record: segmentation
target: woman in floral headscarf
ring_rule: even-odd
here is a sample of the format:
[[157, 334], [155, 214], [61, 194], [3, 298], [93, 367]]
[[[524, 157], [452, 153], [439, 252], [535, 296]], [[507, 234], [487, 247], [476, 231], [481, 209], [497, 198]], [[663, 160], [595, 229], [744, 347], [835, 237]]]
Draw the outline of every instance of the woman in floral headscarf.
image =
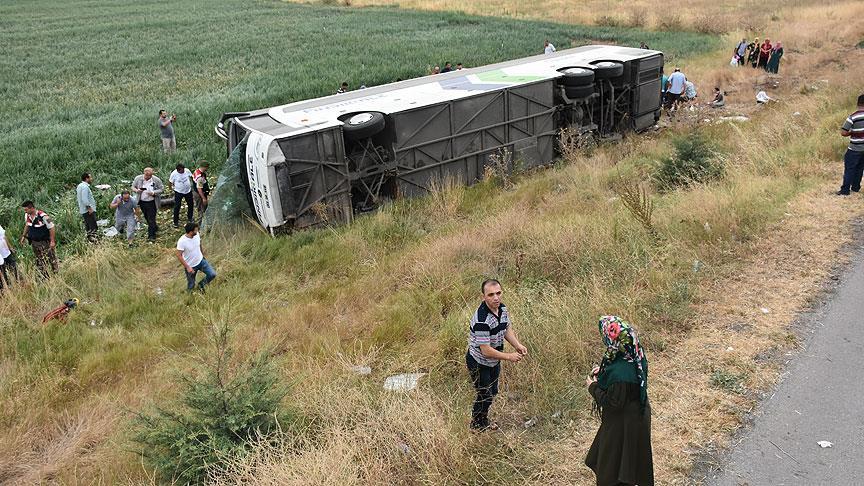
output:
[[585, 460], [586, 465], [594, 471], [598, 486], [612, 486], [627, 485], [650, 486], [654, 485], [650, 424], [650, 407], [647, 396], [648, 363], [635, 330], [627, 322], [616, 316], [602, 316], [598, 322], [606, 349], [601, 362], [586, 380], [586, 385], [595, 402], [594, 406], [601, 418], [601, 424]]

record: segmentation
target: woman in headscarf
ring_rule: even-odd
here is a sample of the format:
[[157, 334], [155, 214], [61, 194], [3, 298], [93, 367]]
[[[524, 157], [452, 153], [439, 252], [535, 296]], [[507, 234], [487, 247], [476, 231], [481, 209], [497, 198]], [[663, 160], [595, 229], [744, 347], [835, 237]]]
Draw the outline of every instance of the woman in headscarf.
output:
[[769, 60], [772, 50], [772, 46], [769, 39], [767, 37], [760, 48], [758, 66], [763, 68], [767, 70], [767, 64]]
[[750, 63], [753, 68], [757, 67], [760, 45], [759, 39], [757, 36], [752, 43], [748, 45], [749, 54], [748, 55], [747, 62]]
[[778, 41], [774, 47], [771, 53], [769, 60], [767, 64], [767, 71], [771, 73], [778, 74], [780, 61], [783, 55], [783, 51], [782, 42]]
[[595, 368], [586, 380], [589, 392], [595, 400], [594, 408], [600, 416], [601, 424], [585, 460], [586, 465], [595, 472], [597, 486], [616, 486], [627, 485], [654, 486], [651, 440], [650, 408], [647, 395], [648, 363], [635, 330], [627, 322], [616, 316], [602, 316], [599, 321], [599, 327], [606, 350], [600, 365]]

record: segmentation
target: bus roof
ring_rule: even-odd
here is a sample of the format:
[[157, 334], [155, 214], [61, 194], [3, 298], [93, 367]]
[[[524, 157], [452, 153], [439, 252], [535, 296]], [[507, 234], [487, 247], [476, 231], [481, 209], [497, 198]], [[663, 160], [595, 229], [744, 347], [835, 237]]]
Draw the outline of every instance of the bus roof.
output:
[[621, 62], [661, 55], [658, 51], [606, 45], [591, 45], [484, 66], [417, 78], [279, 106], [254, 112], [240, 119], [241, 124], [247, 128], [277, 137], [291, 136], [341, 125], [340, 117], [352, 113], [373, 111], [387, 114], [414, 109], [476, 95], [509, 87], [523, 85], [562, 76], [558, 69], [570, 67], [586, 66], [595, 61], [617, 61]]

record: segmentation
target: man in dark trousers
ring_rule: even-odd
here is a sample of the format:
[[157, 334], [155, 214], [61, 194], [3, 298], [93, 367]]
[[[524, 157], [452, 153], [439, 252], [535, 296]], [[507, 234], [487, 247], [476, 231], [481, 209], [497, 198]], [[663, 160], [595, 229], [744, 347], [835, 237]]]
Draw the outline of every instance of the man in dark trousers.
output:
[[856, 111], [849, 116], [841, 127], [841, 135], [845, 137], [850, 137], [850, 143], [844, 157], [844, 173], [841, 187], [837, 194], [842, 196], [846, 196], [850, 194], [850, 190], [853, 192], [859, 192], [861, 187], [862, 175], [864, 175], [864, 93], [858, 97]]
[[[527, 348], [520, 343], [511, 325], [507, 308], [501, 301], [502, 290], [499, 281], [487, 278], [481, 285], [483, 300], [471, 319], [466, 362], [477, 395], [472, 410], [471, 429], [479, 431], [498, 428], [488, 420], [488, 412], [494, 397], [498, 391], [498, 379], [500, 374], [501, 360], [517, 363], [528, 353]], [[504, 353], [504, 340], [511, 344], [516, 352]]]
[[52, 273], [56, 273], [60, 270], [55, 250], [56, 246], [56, 233], [55, 226], [52, 220], [44, 211], [36, 209], [34, 203], [28, 200], [23, 202], [22, 207], [25, 213], [25, 223], [23, 232], [18, 243], [23, 245], [25, 240], [29, 241], [33, 250], [37, 269], [44, 280], [50, 276], [49, 267]]
[[160, 204], [160, 198], [164, 188], [162, 181], [155, 175], [152, 168], [148, 167], [143, 170], [143, 175], [139, 175], [133, 180], [132, 191], [138, 195], [138, 205], [143, 214], [148, 227], [148, 242], [155, 242], [158, 229], [157, 220], [157, 214]]
[[90, 185], [92, 181], [92, 176], [88, 173], [84, 173], [79, 184], [76, 188], [76, 198], [79, 210], [84, 222], [85, 229], [88, 240], [92, 243], [97, 241], [97, 234], [98, 228], [96, 216], [96, 203]]

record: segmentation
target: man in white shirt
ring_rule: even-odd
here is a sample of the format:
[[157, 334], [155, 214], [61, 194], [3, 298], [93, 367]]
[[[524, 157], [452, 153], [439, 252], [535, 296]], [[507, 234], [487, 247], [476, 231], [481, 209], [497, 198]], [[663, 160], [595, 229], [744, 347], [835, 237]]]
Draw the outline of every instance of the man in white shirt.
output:
[[0, 288], [4, 285], [3, 281], [5, 280], [5, 285], [10, 287], [13, 281], [18, 281], [20, 277], [17, 267], [17, 261], [11, 244], [6, 236], [5, 229], [0, 225]]
[[544, 54], [550, 54], [556, 52], [556, 49], [554, 45], [550, 43], [547, 38], [544, 43]]
[[196, 276], [198, 271], [202, 271], [206, 276], [197, 284], [198, 288], [203, 292], [206, 285], [210, 283], [217, 275], [215, 271], [205, 259], [198, 232], [199, 228], [198, 224], [194, 222], [190, 222], [185, 225], [185, 234], [179, 238], [176, 248], [176, 257], [183, 266], [187, 280], [187, 291], [191, 292], [196, 287]]
[[668, 77], [667, 84], [667, 89], [666, 93], [668, 105], [673, 108], [678, 104], [686, 86], [686, 77], [680, 70], [680, 68], [675, 68], [674, 73]]
[[193, 204], [192, 179], [192, 172], [186, 169], [183, 163], [176, 164], [176, 169], [169, 175], [169, 185], [174, 190], [173, 224], [174, 228], [179, 228], [179, 216], [181, 204], [185, 200], [187, 208], [187, 222], [192, 222], [194, 208]]

